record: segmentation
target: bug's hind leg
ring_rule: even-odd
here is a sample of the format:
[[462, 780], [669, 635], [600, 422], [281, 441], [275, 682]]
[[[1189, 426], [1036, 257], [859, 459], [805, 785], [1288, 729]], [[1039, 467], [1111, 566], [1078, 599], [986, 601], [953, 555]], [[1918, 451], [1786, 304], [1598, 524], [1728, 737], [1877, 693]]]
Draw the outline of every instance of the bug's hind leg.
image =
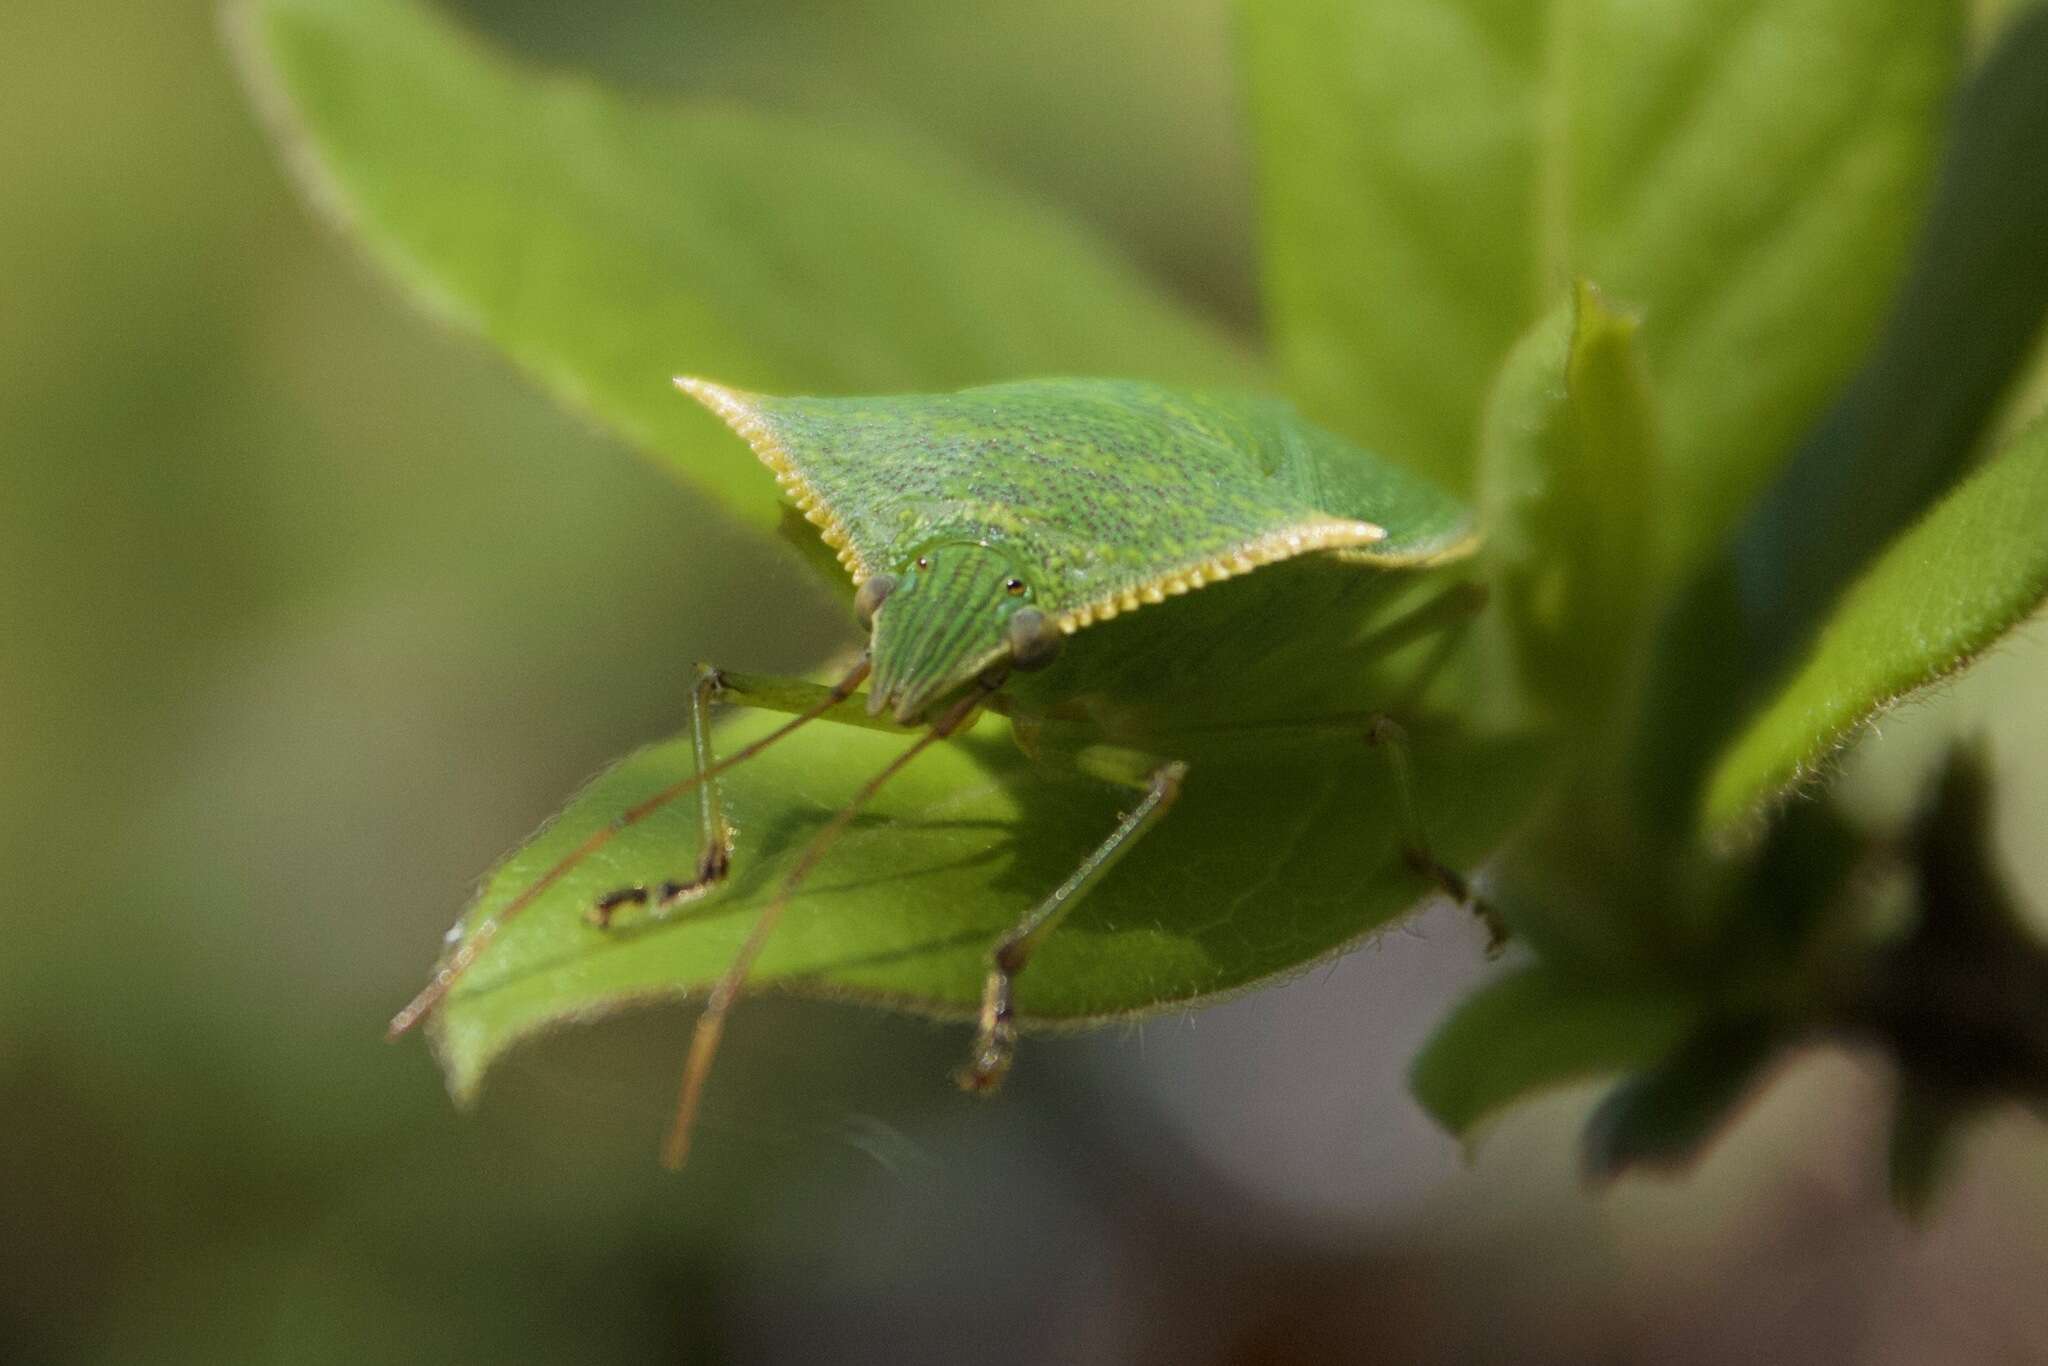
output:
[[[831, 689], [804, 681], [731, 673], [700, 663], [690, 694], [690, 731], [696, 773], [706, 773], [718, 762], [712, 739], [711, 715], [714, 704], [729, 703], [798, 715], [824, 703], [844, 702], [854, 691], [849, 681]], [[715, 777], [697, 785], [701, 851], [694, 873], [686, 880], [670, 879], [653, 886], [638, 884], [618, 888], [595, 899], [585, 917], [600, 928], [609, 928], [617, 914], [625, 908], [646, 908], [656, 920], [695, 900], [719, 885], [730, 872], [732, 840]], [[894, 723], [875, 723], [857, 709], [842, 715], [837, 706], [825, 713], [832, 718], [900, 730]]]
[[[1470, 910], [1488, 930], [1488, 955], [1497, 955], [1505, 946], [1509, 932], [1492, 907], [1474, 894], [1468, 878], [1435, 856], [1420, 810], [1405, 729], [1387, 712], [1369, 716], [1363, 733], [1367, 744], [1388, 756], [1404, 829], [1403, 856], [1409, 866], [1454, 901]], [[1430, 641], [1429, 651], [1417, 664], [1391, 711], [1404, 714], [1413, 710], [1453, 658], [1490, 597], [1484, 584], [1461, 580], [1453, 582], [1378, 632], [1369, 644], [1376, 651], [1390, 652], [1420, 640]]]
[[1188, 766], [1180, 762], [1168, 762], [1153, 770], [1142, 797], [1095, 850], [1086, 857], [1068, 879], [1035, 906], [992, 946], [979, 1021], [979, 1030], [969, 1062], [954, 1075], [963, 1090], [986, 1095], [999, 1087], [1011, 1066], [1018, 1036], [1012, 1013], [1014, 984], [1039, 945], [1124, 854], [1163, 819], [1177, 797]]
[[1365, 728], [1366, 743], [1387, 756], [1404, 830], [1402, 854], [1407, 864], [1451, 899], [1471, 911], [1488, 931], [1488, 954], [1495, 957], [1504, 949], [1509, 935], [1505, 925], [1491, 906], [1474, 893], [1468, 878], [1435, 856], [1419, 808], [1408, 750], [1407, 731], [1390, 716], [1382, 714], [1369, 719]]

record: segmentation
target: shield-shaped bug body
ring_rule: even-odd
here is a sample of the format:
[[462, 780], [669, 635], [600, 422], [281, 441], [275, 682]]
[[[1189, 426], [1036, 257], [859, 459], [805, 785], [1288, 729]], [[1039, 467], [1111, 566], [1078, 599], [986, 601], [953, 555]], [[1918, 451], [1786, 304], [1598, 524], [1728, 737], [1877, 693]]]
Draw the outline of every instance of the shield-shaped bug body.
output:
[[[992, 945], [975, 1046], [960, 1083], [979, 1092], [999, 1085], [1014, 1052], [1013, 987], [1037, 947], [1171, 808], [1184, 782], [1209, 761], [1253, 748], [1359, 738], [1384, 747], [1406, 804], [1406, 763], [1388, 699], [1423, 682], [1477, 602], [1470, 588], [1429, 573], [1464, 558], [1477, 544], [1467, 509], [1426, 482], [1305, 421], [1282, 401], [1249, 395], [1198, 393], [1127, 381], [1041, 379], [931, 396], [778, 399], [687, 378], [676, 382], [746, 440], [848, 573], [868, 649], [833, 687], [701, 670], [690, 711], [698, 772], [623, 812], [466, 936], [391, 1028], [402, 1033], [430, 1012], [505, 924], [619, 831], [688, 792], [698, 801], [702, 852], [689, 875], [610, 891], [588, 909], [601, 925], [629, 906], [661, 913], [712, 892], [728, 877], [731, 847], [717, 777], [813, 719], [843, 720], [865, 684], [864, 714], [917, 737], [845, 805], [797, 859], [706, 1004], [665, 1158], [679, 1164], [725, 1017], [791, 894], [869, 799], [921, 751], [952, 736], [982, 709], [1003, 713], [1034, 757], [1128, 785], [1142, 795], [1092, 850]], [[708, 711], [721, 700], [790, 713], [791, 721], [739, 750], [716, 755]], [[1411, 815], [1411, 861], [1439, 885], [1462, 894], [1462, 883], [1430, 856]]]

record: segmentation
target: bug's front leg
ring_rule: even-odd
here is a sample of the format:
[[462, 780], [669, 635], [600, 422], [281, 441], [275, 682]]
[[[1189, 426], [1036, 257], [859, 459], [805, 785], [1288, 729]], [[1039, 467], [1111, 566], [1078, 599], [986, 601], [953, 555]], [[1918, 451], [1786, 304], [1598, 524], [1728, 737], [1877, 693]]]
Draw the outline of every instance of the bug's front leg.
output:
[[[718, 762], [712, 740], [711, 713], [715, 703], [735, 704], [796, 715], [825, 705], [824, 717], [889, 730], [903, 729], [894, 723], [867, 717], [858, 707], [839, 707], [853, 695], [858, 679], [851, 678], [831, 688], [801, 680], [735, 673], [700, 663], [690, 695], [690, 731], [696, 771], [704, 774]], [[639, 884], [618, 888], [595, 899], [585, 917], [601, 928], [609, 928], [618, 912], [628, 907], [647, 908], [658, 919], [703, 896], [724, 881], [731, 869], [732, 834], [723, 810], [716, 777], [697, 785], [701, 851], [694, 874], [687, 880], [670, 879], [653, 886]]]
[[1041, 943], [1123, 855], [1163, 819], [1179, 793], [1188, 765], [1176, 761], [1159, 765], [1150, 775], [1143, 797], [1069, 877], [993, 944], [980, 1014], [978, 1035], [969, 1061], [955, 1076], [962, 1089], [986, 1095], [1000, 1086], [1013, 1061], [1017, 1040], [1013, 1006], [1014, 984]]
[[[624, 907], [650, 907], [658, 918], [707, 892], [724, 880], [730, 869], [731, 837], [714, 777], [701, 783], [697, 790], [700, 825], [700, 853], [695, 873], [688, 881], [666, 880], [651, 890], [645, 883], [619, 888], [599, 896], [586, 913], [587, 920], [601, 928], [609, 928], [616, 913]], [[699, 663], [690, 693], [690, 730], [696, 773], [705, 773], [715, 762], [710, 733], [710, 710], [727, 686], [720, 671], [711, 665]]]

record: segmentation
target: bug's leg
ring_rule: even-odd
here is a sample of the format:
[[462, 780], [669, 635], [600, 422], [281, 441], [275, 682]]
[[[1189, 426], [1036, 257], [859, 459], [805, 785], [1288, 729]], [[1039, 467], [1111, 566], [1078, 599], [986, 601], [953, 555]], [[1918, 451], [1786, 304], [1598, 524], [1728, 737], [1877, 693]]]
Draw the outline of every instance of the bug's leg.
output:
[[[665, 881], [651, 891], [644, 883], [617, 889], [598, 897], [585, 915], [597, 927], [608, 929], [616, 912], [625, 906], [647, 906], [651, 901], [657, 917], [709, 890], [724, 878], [730, 867], [730, 832], [723, 815], [716, 778], [701, 781], [697, 789], [700, 824], [700, 855], [694, 877], [689, 882]], [[726, 684], [716, 667], [699, 663], [690, 695], [690, 731], [697, 775], [709, 771], [716, 762], [710, 736], [709, 713], [714, 702], [721, 699]]]
[[946, 739], [965, 725], [1001, 682], [984, 678], [980, 686], [964, 696], [861, 788], [807, 845], [755, 922], [724, 974], [714, 983], [694, 1029], [676, 1112], [662, 1149], [663, 1164], [672, 1170], [680, 1169], [688, 1156], [695, 1119], [709, 1073], [719, 1048], [725, 1022], [758, 957], [798, 888], [870, 800], [898, 773], [927, 748]]
[[[825, 687], [798, 680], [721, 675], [727, 691], [743, 691], [752, 704], [791, 714], [791, 720], [709, 765], [703, 766], [705, 751], [700, 751], [698, 771], [641, 800], [589, 835], [488, 918], [476, 923], [436, 968], [429, 981], [388, 1023], [387, 1038], [397, 1039], [427, 1018], [507, 926], [571, 871], [619, 835], [727, 769], [748, 760], [813, 721], [824, 718], [873, 728], [902, 730], [893, 723], [867, 716], [863, 708], [847, 704], [871, 670], [871, 660], [863, 653], [836, 684]], [[611, 911], [634, 900], [630, 891], [605, 898]]]
[[[1419, 662], [1389, 712], [1402, 714], [1413, 710], [1458, 649], [1489, 597], [1484, 584], [1457, 580], [1369, 638], [1367, 649], [1387, 653], [1420, 640], [1430, 640], [1430, 650]], [[1471, 910], [1488, 930], [1488, 954], [1498, 954], [1505, 946], [1508, 931], [1490, 906], [1474, 895], [1468, 879], [1435, 856], [1421, 815], [1405, 729], [1386, 711], [1367, 718], [1365, 733], [1367, 743], [1387, 756], [1406, 833], [1402, 853], [1411, 867], [1455, 901]]]
[[1178, 794], [1188, 766], [1178, 761], [1166, 763], [1153, 770], [1140, 801], [1061, 885], [1042, 900], [992, 946], [979, 1021], [979, 1031], [969, 1062], [955, 1074], [960, 1087], [984, 1095], [998, 1088], [1010, 1068], [1018, 1037], [1013, 1018], [1013, 986], [1039, 945], [1124, 854], [1165, 816]]
[[[804, 681], [769, 676], [729, 673], [707, 664], [698, 664], [690, 697], [690, 731], [696, 774], [709, 773], [718, 763], [712, 740], [711, 714], [714, 704], [725, 703], [796, 714], [845, 698], [840, 691]], [[609, 928], [618, 911], [627, 907], [648, 907], [655, 920], [702, 896], [723, 881], [730, 871], [731, 835], [724, 813], [715, 776], [697, 784], [701, 851], [694, 875], [687, 881], [667, 880], [653, 887], [637, 884], [613, 890], [595, 899], [585, 917], [600, 928]], [[876, 722], [859, 709], [832, 706], [824, 714], [828, 720], [854, 721], [889, 730], [903, 729], [892, 722]]]
[[1389, 715], [1375, 715], [1365, 725], [1365, 742], [1386, 755], [1393, 777], [1395, 793], [1405, 831], [1402, 853], [1409, 866], [1457, 903], [1468, 908], [1487, 929], [1489, 939], [1487, 951], [1490, 956], [1501, 952], [1507, 941], [1507, 929], [1489, 904], [1474, 894], [1468, 878], [1436, 857], [1428, 839], [1416, 794], [1405, 729]]

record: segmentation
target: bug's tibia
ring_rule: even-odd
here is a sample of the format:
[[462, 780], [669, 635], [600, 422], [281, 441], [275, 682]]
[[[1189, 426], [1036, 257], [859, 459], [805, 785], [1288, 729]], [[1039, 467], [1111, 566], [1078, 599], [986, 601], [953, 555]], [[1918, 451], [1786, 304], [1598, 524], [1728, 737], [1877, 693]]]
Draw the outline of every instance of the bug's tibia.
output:
[[962, 1090], [979, 1095], [989, 1095], [999, 1089], [1013, 1063], [1017, 1041], [1017, 1034], [1011, 1012], [1011, 985], [1013, 970], [999, 963], [988, 974], [977, 1037], [968, 1062], [955, 1073], [955, 1080]]

